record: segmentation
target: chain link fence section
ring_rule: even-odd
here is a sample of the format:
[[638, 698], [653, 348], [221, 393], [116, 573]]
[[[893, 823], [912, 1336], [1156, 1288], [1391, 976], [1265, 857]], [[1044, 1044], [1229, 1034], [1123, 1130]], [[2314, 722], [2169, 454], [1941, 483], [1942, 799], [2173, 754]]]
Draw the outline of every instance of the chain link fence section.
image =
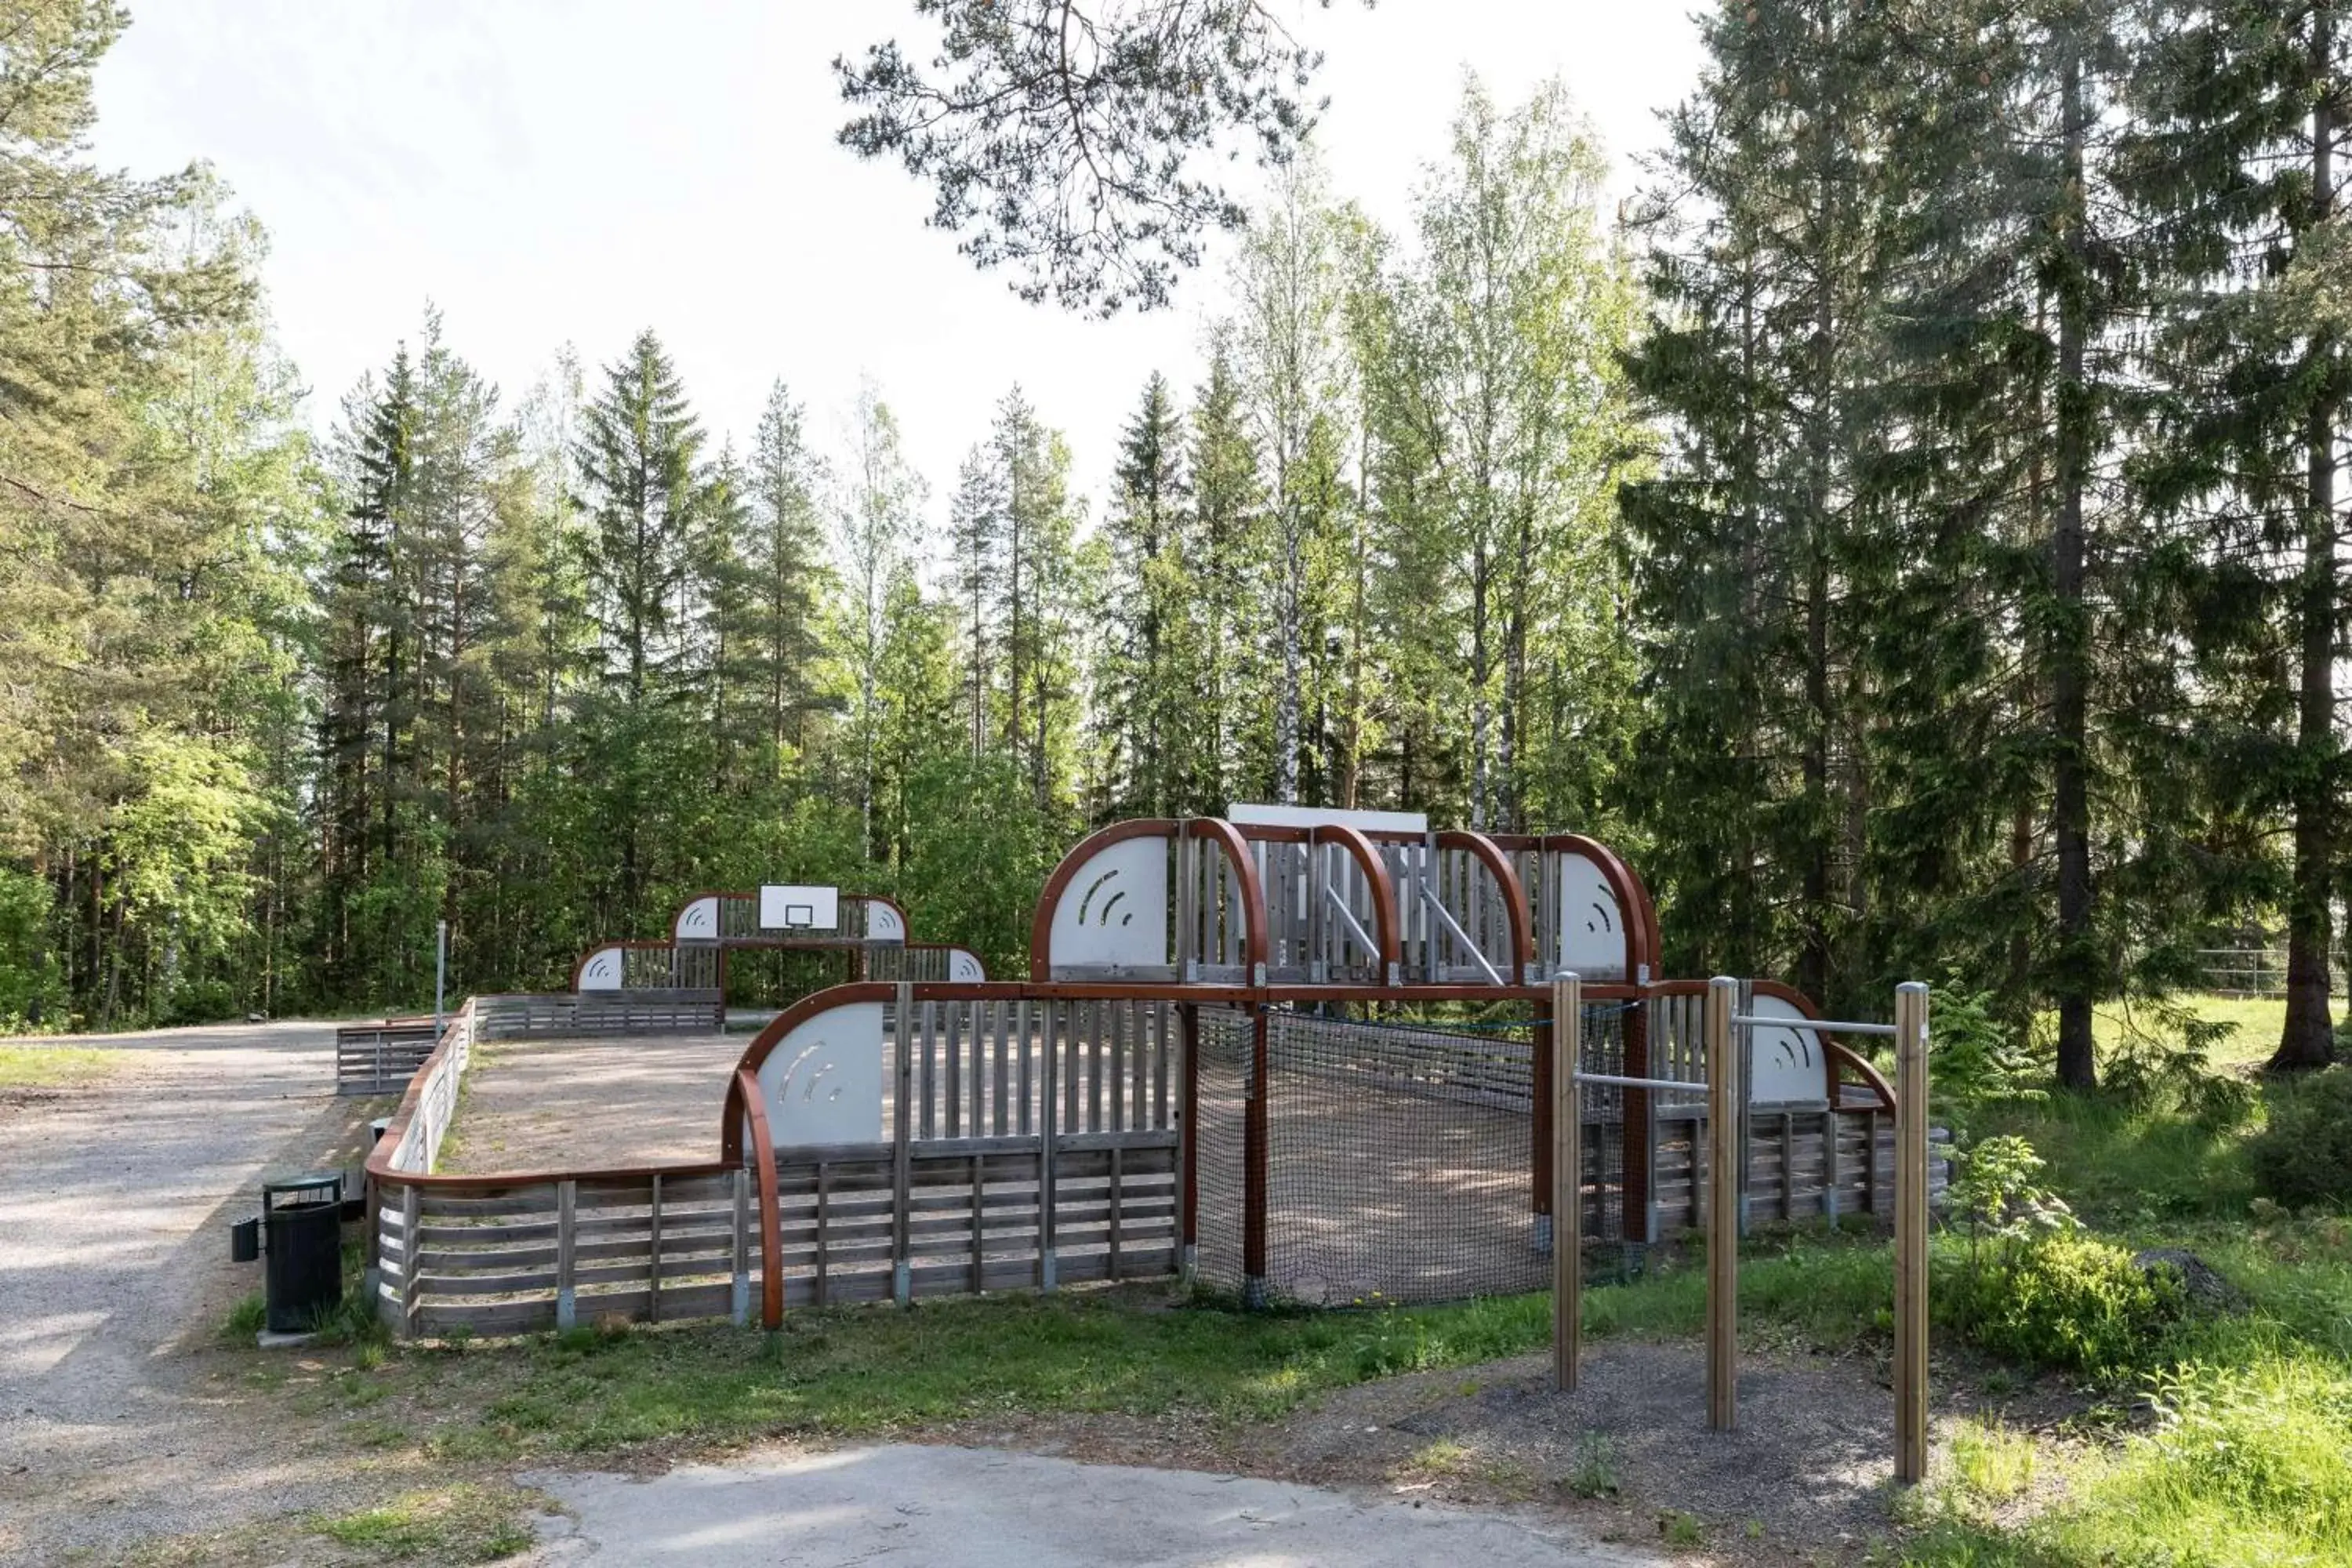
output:
[[1238, 1295], [1244, 1288], [1244, 1167], [1246, 1092], [1252, 1056], [1253, 1026], [1248, 1014], [1228, 1007], [1202, 1007], [1198, 1016], [1196, 1100], [1192, 1107], [1197, 1203], [1195, 1278], [1204, 1285]]
[[[1321, 1306], [1433, 1301], [1539, 1289], [1549, 1284], [1549, 1227], [1534, 1215], [1534, 1030], [1474, 1032], [1348, 1019], [1276, 1009], [1268, 1014], [1267, 1293], [1276, 1300]], [[1195, 1152], [1198, 1200], [1196, 1278], [1213, 1288], [1239, 1292], [1244, 1286], [1245, 1120], [1252, 1063], [1252, 1016], [1239, 1009], [1202, 1009]], [[1622, 1237], [1622, 1091], [1604, 1085], [1584, 1089], [1586, 1236], [1598, 1242]], [[1583, 1061], [1588, 1071], [1622, 1074], [1624, 1004], [1595, 1004], [1585, 1008]]]
[[1549, 1258], [1540, 1250], [1532, 1204], [1532, 1047], [1527, 1039], [1390, 1026], [1277, 1011], [1269, 1016], [1268, 1289], [1276, 1298], [1320, 1307], [1416, 1302], [1538, 1289], [1549, 1280]]

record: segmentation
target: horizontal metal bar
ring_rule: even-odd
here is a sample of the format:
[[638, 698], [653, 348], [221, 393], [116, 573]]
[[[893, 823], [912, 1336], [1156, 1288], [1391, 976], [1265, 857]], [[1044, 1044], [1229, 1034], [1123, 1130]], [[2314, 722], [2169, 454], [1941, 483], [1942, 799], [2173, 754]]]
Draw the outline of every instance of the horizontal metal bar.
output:
[[1864, 1023], [1790, 1017], [1763, 1016], [1734, 1015], [1730, 1020], [1733, 1025], [1811, 1030], [1816, 1033], [1836, 1033], [1892, 1037], [1896, 1032], [1895, 1026], [1888, 1024]]
[[1706, 1093], [1710, 1086], [1704, 1081], [1675, 1080], [1591, 1073], [1577, 1070], [1572, 1075], [1574, 1081], [1580, 1084], [1596, 1084], [1614, 1087]]

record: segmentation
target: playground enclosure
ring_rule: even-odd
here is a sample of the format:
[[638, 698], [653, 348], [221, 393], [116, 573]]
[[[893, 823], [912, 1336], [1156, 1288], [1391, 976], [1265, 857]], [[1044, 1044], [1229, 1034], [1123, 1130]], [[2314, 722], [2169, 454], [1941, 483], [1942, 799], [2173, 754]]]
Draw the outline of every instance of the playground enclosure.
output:
[[[1640, 879], [1608, 848], [1579, 835], [1519, 837], [1441, 830], [1368, 814], [1237, 814], [1235, 817], [1121, 822], [1077, 845], [1048, 879], [1034, 912], [1027, 977], [990, 981], [964, 949], [911, 942], [896, 904], [841, 894], [830, 919], [777, 930], [751, 891], [697, 894], [661, 940], [607, 943], [583, 956], [566, 996], [468, 998], [436, 1036], [426, 1019], [401, 1105], [369, 1163], [374, 1288], [381, 1313], [404, 1334], [514, 1333], [614, 1316], [779, 1321], [793, 1307], [1184, 1273], [1246, 1299], [1342, 1304], [1541, 1289], [1552, 1280], [1555, 977], [1580, 978], [1575, 1039], [1581, 1072], [1691, 1085], [1692, 1094], [1584, 1083], [1575, 1095], [1583, 1239], [1633, 1251], [1699, 1224], [1709, 1189], [1701, 982], [1656, 978], [1657, 919]], [[709, 1160], [459, 1174], [436, 1170], [464, 1076], [484, 1044], [720, 1028], [729, 962], [770, 950], [835, 954], [844, 981], [795, 1000], [750, 1039], [724, 1086]], [[1826, 1032], [1770, 1023], [1817, 1016], [1808, 998], [1764, 980], [1746, 987], [1735, 1194], [1741, 1225], [1893, 1212], [1895, 1095], [1877, 1069]], [[356, 1083], [398, 1069], [382, 1038], [351, 1042]]]

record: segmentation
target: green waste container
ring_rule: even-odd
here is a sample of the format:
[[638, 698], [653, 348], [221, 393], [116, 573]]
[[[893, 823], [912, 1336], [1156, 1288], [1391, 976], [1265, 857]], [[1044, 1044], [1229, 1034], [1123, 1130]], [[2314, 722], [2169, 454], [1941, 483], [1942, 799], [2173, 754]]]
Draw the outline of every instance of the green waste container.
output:
[[262, 1221], [266, 1257], [266, 1327], [278, 1334], [310, 1331], [341, 1302], [342, 1176], [339, 1173], [307, 1175], [264, 1184]]

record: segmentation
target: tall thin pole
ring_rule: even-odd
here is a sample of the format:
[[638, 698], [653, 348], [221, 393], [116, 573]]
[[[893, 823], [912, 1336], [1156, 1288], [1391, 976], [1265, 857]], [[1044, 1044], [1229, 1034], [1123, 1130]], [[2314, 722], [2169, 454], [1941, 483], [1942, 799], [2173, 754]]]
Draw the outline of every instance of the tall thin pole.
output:
[[443, 920], [436, 922], [436, 950], [435, 1010], [435, 1034], [436, 1040], [444, 1029], [447, 941], [447, 921]]
[[1928, 1311], [1927, 1203], [1927, 1052], [1928, 986], [1916, 981], [1899, 984], [1895, 994], [1896, 1082], [1895, 1243], [1896, 1247], [1895, 1348], [1893, 1371], [1896, 1432], [1895, 1479], [1907, 1485], [1924, 1480], [1927, 1466], [1927, 1333]]
[[1737, 1428], [1737, 1363], [1741, 1106], [1746, 1093], [1731, 1022], [1740, 983], [1727, 976], [1711, 980], [1706, 1000], [1705, 1032], [1708, 1076], [1709, 1188], [1706, 1218], [1706, 1383], [1709, 1428], [1718, 1432]]
[[1558, 1391], [1570, 1392], [1577, 1387], [1580, 1346], [1582, 1215], [1581, 1175], [1582, 1166], [1580, 1098], [1575, 1074], [1580, 1058], [1581, 978], [1569, 972], [1554, 979], [1551, 1000], [1551, 1082], [1554, 1091], [1552, 1183], [1555, 1382]]

